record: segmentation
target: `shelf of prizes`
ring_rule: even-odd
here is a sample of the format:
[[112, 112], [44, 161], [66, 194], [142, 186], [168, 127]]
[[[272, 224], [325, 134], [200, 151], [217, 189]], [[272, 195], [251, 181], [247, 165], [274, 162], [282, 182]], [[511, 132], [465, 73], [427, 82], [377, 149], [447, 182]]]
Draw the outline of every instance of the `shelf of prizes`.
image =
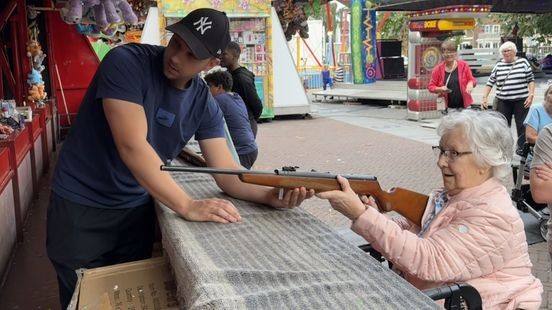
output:
[[176, 22], [190, 12], [198, 8], [210, 7], [225, 12], [230, 19], [230, 32], [231, 40], [239, 43], [242, 50], [239, 63], [255, 74], [255, 83], [257, 92], [263, 103], [263, 113], [260, 118], [274, 118], [273, 107], [273, 83], [272, 78], [273, 74], [272, 61], [272, 33], [271, 6], [269, 0], [223, 0], [215, 1], [197, 0], [192, 2], [177, 0], [158, 0], [160, 29], [163, 33], [161, 37], [163, 46], [167, 44], [172, 33], [164, 31], [165, 26]]
[[4, 271], [12, 254], [17, 241], [23, 241], [23, 226], [33, 199], [38, 196], [38, 181], [48, 168], [49, 155], [53, 149], [55, 132], [52, 105], [53, 101], [46, 101], [36, 105], [16, 108], [13, 101], [0, 100], [1, 111], [0, 120], [0, 275], [4, 274]]

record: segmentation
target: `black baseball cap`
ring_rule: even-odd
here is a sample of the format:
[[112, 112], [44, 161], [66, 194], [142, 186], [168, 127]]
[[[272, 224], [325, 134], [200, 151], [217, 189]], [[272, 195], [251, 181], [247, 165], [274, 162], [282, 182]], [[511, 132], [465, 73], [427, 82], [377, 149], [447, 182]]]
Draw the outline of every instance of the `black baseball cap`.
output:
[[202, 8], [192, 11], [178, 22], [166, 27], [166, 29], [180, 36], [187, 44], [197, 59], [206, 59], [210, 57], [215, 57], [220, 58], [226, 47], [230, 41], [229, 28], [229, 21], [225, 13], [217, 10], [206, 8]]

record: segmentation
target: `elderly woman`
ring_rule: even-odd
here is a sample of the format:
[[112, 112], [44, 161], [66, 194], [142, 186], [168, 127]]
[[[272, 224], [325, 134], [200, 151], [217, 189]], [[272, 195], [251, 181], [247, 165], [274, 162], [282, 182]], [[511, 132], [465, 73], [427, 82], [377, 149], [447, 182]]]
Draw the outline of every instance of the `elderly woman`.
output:
[[541, 302], [542, 283], [531, 274], [532, 265], [529, 257], [523, 223], [517, 211], [513, 206], [507, 191], [500, 181], [510, 173], [510, 163], [513, 156], [513, 142], [503, 116], [493, 111], [465, 110], [451, 113], [444, 117], [437, 130], [441, 138], [438, 146], [432, 147], [438, 158], [437, 164], [442, 173], [444, 187], [431, 193], [422, 221], [422, 228], [401, 218], [390, 219], [373, 208], [374, 203], [364, 196], [360, 198], [351, 188], [346, 178], [338, 177], [342, 190], [317, 193], [318, 198], [328, 199], [332, 207], [353, 221], [352, 230], [360, 235], [393, 264], [398, 271], [411, 283], [420, 289], [443, 286], [456, 282], [467, 282], [478, 290], [482, 298], [484, 309], [538, 309]]
[[544, 96], [544, 102], [541, 104], [536, 104], [532, 105], [524, 122], [525, 128], [525, 137], [527, 142], [533, 144], [536, 142], [538, 134], [544, 127], [552, 123], [552, 84], [546, 90]]
[[490, 75], [483, 91], [482, 107], [487, 108], [488, 104], [488, 97], [493, 86], [496, 85], [496, 90], [494, 108], [505, 116], [510, 127], [513, 114], [515, 120], [517, 137], [524, 133], [523, 122], [533, 101], [535, 85], [531, 66], [525, 58], [520, 58], [516, 57], [517, 49], [514, 43], [509, 41], [502, 44], [499, 49], [502, 58], [494, 67]]
[[428, 90], [433, 93], [436, 93], [445, 100], [446, 104], [445, 112], [449, 109], [455, 109], [459, 110], [464, 108], [468, 108], [473, 102], [471, 95], [472, 90], [476, 84], [476, 81], [472, 74], [471, 70], [468, 64], [462, 60], [457, 59], [457, 44], [451, 40], [447, 40], [442, 43], [441, 48], [443, 57], [443, 61], [433, 69], [431, 79], [429, 83]]

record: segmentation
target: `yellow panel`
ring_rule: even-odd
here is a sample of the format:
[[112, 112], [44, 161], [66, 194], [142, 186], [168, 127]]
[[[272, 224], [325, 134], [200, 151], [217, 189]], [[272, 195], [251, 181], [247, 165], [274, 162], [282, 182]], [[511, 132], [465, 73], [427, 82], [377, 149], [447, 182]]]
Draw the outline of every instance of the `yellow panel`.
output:
[[270, 0], [197, 0], [193, 1], [185, 0], [158, 0], [158, 6], [165, 17], [183, 17], [192, 10], [199, 8], [212, 8], [226, 12], [229, 17], [235, 17], [239, 16], [243, 17], [254, 16], [269, 16], [271, 7]]
[[475, 19], [471, 18], [472, 19], [442, 19], [438, 20], [437, 25], [438, 30], [442, 31], [457, 30], [470, 30], [475, 28]]

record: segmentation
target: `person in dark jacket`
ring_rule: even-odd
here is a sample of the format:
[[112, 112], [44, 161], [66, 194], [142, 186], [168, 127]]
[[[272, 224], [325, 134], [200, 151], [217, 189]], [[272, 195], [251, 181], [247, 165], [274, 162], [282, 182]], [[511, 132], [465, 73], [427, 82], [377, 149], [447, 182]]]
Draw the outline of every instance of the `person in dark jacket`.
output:
[[232, 92], [239, 94], [242, 98], [247, 108], [249, 119], [254, 136], [256, 137], [257, 133], [257, 121], [261, 115], [263, 108], [262, 102], [257, 93], [255, 86], [255, 75], [246, 68], [239, 64], [239, 58], [241, 53], [241, 49], [238, 43], [234, 42], [230, 42], [223, 53], [221, 60], [221, 66], [227, 68], [230, 73], [231, 73], [233, 81]]
[[247, 169], [251, 168], [256, 160], [258, 155], [258, 150], [251, 127], [249, 122], [247, 110], [245, 104], [240, 96], [236, 93], [231, 92], [233, 83], [231, 75], [226, 71], [219, 70], [207, 74], [204, 78], [208, 85], [211, 93], [214, 97], [223, 112], [233, 143], [239, 158], [240, 164]]

